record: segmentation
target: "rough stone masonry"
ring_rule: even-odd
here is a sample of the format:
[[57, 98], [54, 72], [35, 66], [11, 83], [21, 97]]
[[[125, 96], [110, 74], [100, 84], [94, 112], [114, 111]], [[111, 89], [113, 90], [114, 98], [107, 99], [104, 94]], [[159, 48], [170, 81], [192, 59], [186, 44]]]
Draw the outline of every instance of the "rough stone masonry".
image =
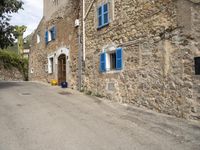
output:
[[[29, 64], [29, 76], [30, 80], [36, 80], [44, 82], [50, 82], [54, 79], [57, 79], [59, 75], [58, 72], [58, 57], [62, 54], [66, 55], [66, 64], [67, 72], [66, 79], [69, 83], [71, 88], [77, 88], [78, 81], [77, 77], [78, 51], [78, 29], [74, 27], [74, 23], [77, 18], [79, 18], [79, 5], [78, 0], [65, 0], [55, 1], [48, 1], [44, 0], [44, 14], [42, 19], [38, 27], [35, 32], [32, 40]], [[54, 26], [56, 31], [55, 39], [47, 42], [45, 40], [45, 32], [51, 29]], [[53, 61], [52, 68], [52, 72], [48, 72], [48, 57], [52, 55]]]
[[[183, 118], [200, 120], [200, 96], [199, 92], [200, 86], [200, 80], [199, 75], [195, 75], [194, 57], [200, 56], [200, 1], [196, 0], [99, 0], [85, 0], [85, 12], [88, 13], [85, 19], [86, 42], [85, 53], [86, 59], [83, 66], [84, 77], [84, 81], [81, 86], [85, 92], [119, 102], [133, 104], [139, 107], [144, 107], [149, 109]], [[78, 42], [78, 29], [74, 28], [74, 22], [78, 17], [81, 23], [82, 19], [82, 1], [74, 1], [70, 0], [66, 1], [61, 0], [56, 6], [47, 2], [44, 8], [44, 16], [34, 35], [30, 57], [30, 79], [48, 82], [52, 79], [57, 77], [57, 70], [52, 74], [48, 74], [45, 70], [48, 55], [55, 52], [60, 48], [64, 47], [70, 49], [70, 60], [67, 64], [68, 66], [66, 73], [68, 77], [67, 80], [72, 88], [76, 88], [79, 80], [78, 71], [78, 60], [80, 61], [79, 53], [82, 48]], [[100, 72], [100, 57], [103, 52], [108, 53], [105, 55], [110, 55], [109, 51], [121, 47], [123, 50], [123, 66], [121, 70], [108, 70], [104, 72]], [[98, 16], [100, 8], [103, 4], [108, 4], [109, 23], [100, 28], [98, 26], [99, 20]], [[45, 34], [45, 30], [52, 25], [56, 25], [57, 29], [57, 39], [46, 46], [44, 40]], [[38, 32], [41, 36], [41, 41], [38, 45], [36, 40]], [[81, 31], [83, 31], [82, 24], [80, 24]]]
[[[97, 0], [90, 11], [86, 20], [86, 43], [85, 80], [84, 89], [91, 92], [95, 95], [100, 95], [109, 99], [124, 103], [130, 103], [140, 107], [145, 107], [160, 112], [180, 117], [199, 120], [200, 118], [199, 78], [194, 71], [194, 57], [200, 55], [200, 8], [199, 1], [194, 2], [187, 0], [122, 0]], [[123, 47], [123, 69], [120, 71], [108, 71], [103, 73], [99, 71], [100, 54], [111, 47]], [[97, 28], [97, 10], [102, 3], [109, 3], [110, 14], [110, 21], [108, 25], [100, 29]], [[86, 11], [93, 0], [87, 0]]]

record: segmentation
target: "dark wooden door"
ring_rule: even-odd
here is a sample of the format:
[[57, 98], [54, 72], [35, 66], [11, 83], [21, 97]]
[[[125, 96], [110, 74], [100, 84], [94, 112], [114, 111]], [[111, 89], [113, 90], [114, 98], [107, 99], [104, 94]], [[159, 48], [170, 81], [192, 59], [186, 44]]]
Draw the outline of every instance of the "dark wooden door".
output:
[[58, 61], [58, 82], [60, 86], [61, 82], [66, 82], [66, 56], [63, 54], [59, 56]]

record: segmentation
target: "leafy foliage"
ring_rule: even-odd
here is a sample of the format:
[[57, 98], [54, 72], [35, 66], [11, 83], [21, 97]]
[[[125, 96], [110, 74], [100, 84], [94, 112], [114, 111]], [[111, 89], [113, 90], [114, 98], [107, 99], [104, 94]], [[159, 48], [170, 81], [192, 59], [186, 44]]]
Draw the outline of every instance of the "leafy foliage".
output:
[[1, 0], [0, 3], [0, 48], [3, 49], [9, 46], [10, 45], [12, 45], [15, 39], [13, 35], [15, 26], [10, 25], [10, 23], [9, 22], [11, 18], [11, 13], [17, 13], [19, 9], [22, 9], [23, 2], [22, 1], [14, 0]]
[[15, 53], [8, 51], [0, 51], [0, 66], [2, 66], [6, 69], [12, 69], [13, 67], [18, 69], [22, 74], [24, 78], [24, 80], [26, 80], [27, 82], [28, 78], [28, 59], [22, 58], [16, 53]]

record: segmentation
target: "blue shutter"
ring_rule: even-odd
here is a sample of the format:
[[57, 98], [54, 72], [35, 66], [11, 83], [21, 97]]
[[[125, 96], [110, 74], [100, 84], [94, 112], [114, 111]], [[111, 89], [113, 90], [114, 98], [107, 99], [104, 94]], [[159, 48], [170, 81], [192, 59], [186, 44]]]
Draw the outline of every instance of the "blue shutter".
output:
[[56, 30], [55, 25], [52, 29], [52, 40], [55, 40], [56, 38]]
[[45, 42], [47, 45], [48, 41], [48, 31], [46, 31], [45, 34]]
[[103, 17], [103, 25], [107, 25], [109, 22], [109, 12], [108, 3], [107, 3], [102, 6], [103, 10], [102, 19]]
[[109, 4], [107, 3], [105, 4], [104, 4], [99, 7], [98, 8], [98, 15], [97, 13], [98, 19], [98, 28], [100, 28], [109, 24]]
[[116, 70], [122, 70], [123, 64], [123, 52], [122, 48], [117, 48], [116, 51]]
[[102, 7], [101, 5], [98, 9], [98, 28], [100, 28], [103, 24], [103, 17], [102, 19], [103, 15], [103, 12]]
[[104, 52], [105, 53], [101, 53], [100, 58], [100, 70], [101, 72], [105, 72], [106, 70], [106, 53]]

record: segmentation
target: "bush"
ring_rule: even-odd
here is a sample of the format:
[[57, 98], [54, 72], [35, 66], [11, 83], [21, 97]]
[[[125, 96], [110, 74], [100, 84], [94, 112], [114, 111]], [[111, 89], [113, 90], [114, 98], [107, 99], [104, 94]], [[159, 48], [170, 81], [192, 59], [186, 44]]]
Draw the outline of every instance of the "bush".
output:
[[13, 52], [7, 51], [1, 51], [0, 49], [0, 66], [3, 66], [4, 68], [9, 70], [10, 68], [10, 71], [13, 67], [18, 69], [21, 74], [22, 74], [25, 81], [29, 80], [28, 79], [28, 59], [22, 58], [17, 54]]

